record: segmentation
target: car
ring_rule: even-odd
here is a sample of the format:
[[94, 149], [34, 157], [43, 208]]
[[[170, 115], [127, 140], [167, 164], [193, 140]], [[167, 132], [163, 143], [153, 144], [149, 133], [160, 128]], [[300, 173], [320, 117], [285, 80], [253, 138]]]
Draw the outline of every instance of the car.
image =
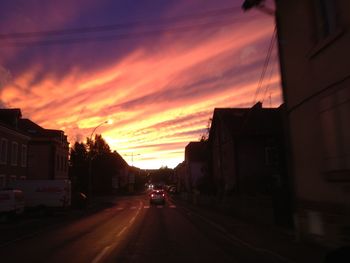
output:
[[150, 204], [160, 204], [164, 205], [165, 203], [165, 192], [162, 190], [155, 190], [151, 192], [149, 196], [150, 198]]

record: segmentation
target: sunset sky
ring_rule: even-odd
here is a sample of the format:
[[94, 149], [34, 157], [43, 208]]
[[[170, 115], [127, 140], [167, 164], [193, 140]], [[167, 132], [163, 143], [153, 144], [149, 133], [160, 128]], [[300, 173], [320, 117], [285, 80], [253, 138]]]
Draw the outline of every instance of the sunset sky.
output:
[[[23, 117], [29, 118], [45, 128], [65, 130], [71, 145], [76, 141], [84, 141], [98, 124], [111, 119], [113, 124], [103, 125], [95, 131], [104, 137], [113, 150], [117, 150], [131, 166], [132, 154], [135, 166], [145, 168], [174, 167], [184, 159], [184, 148], [191, 141], [197, 141], [204, 132], [215, 107], [249, 107], [253, 105], [256, 90], [274, 28], [274, 18], [256, 10], [244, 13], [240, 7], [244, 0], [158, 0], [147, 1], [125, 0], [65, 0], [59, 1], [37, 0], [2, 0], [0, 15], [0, 107], [5, 108], [21, 108]], [[262, 87], [255, 101], [263, 101], [264, 107], [276, 107], [282, 103], [277, 52], [275, 45]], [[14, 34], [27, 31], [31, 34]], [[272, 6], [272, 0], [266, 4]]]

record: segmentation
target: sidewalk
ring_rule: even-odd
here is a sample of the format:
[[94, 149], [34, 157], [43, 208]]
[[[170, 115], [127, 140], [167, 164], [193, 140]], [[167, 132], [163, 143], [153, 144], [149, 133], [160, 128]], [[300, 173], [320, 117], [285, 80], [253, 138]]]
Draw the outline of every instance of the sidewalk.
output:
[[295, 241], [293, 232], [285, 229], [274, 226], [251, 223], [230, 215], [226, 215], [213, 207], [193, 205], [191, 202], [182, 200], [179, 195], [173, 198], [180, 204], [188, 208], [196, 214], [203, 217], [203, 219], [212, 222], [214, 226], [216, 225], [222, 229], [235, 239], [259, 252], [270, 254], [286, 262], [317, 263], [322, 263], [326, 254], [329, 250], [316, 244]]

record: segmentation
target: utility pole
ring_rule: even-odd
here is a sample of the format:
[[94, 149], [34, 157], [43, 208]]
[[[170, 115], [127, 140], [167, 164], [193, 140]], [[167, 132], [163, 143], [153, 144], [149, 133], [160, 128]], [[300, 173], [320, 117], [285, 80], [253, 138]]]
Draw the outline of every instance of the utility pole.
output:
[[140, 154], [135, 154], [132, 152], [131, 154], [127, 154], [124, 156], [131, 156], [131, 166], [133, 166], [134, 158], [134, 156], [142, 155]]
[[[129, 173], [128, 177], [129, 189], [128, 188], [129, 193], [133, 193], [134, 191], [135, 179], [135, 175], [134, 173], [135, 169], [129, 169]], [[133, 152], [130, 154], [125, 154], [125, 156], [131, 156], [131, 166], [134, 167], [133, 164], [134, 160], [134, 156], [141, 155], [139, 154], [134, 154]]]

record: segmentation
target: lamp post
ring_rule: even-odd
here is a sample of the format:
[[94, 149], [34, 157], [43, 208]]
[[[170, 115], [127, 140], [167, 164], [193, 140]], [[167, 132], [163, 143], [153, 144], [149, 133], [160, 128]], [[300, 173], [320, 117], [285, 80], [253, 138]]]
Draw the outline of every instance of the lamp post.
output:
[[92, 157], [91, 153], [92, 147], [92, 139], [93, 135], [96, 130], [96, 129], [105, 124], [108, 124], [112, 122], [108, 120], [101, 123], [94, 128], [89, 138], [90, 143], [89, 148], [90, 153], [88, 167], [88, 190], [89, 194], [88, 197], [90, 201], [92, 198]]

